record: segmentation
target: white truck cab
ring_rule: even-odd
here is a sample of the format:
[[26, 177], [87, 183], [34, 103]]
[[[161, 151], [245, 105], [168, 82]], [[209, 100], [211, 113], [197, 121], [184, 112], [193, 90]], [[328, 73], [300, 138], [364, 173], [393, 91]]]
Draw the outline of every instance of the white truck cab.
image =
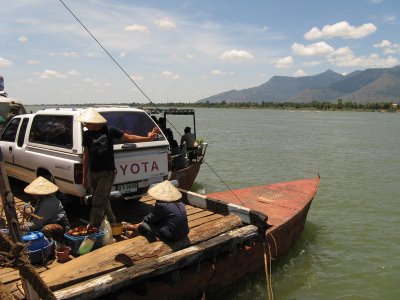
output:
[[[75, 119], [82, 112], [83, 108], [54, 108], [41, 110], [35, 113], [15, 116], [6, 126], [0, 138], [0, 145], [4, 160], [7, 175], [29, 183], [39, 176], [43, 176], [50, 179], [58, 185], [60, 193], [83, 197], [88, 194], [82, 184], [82, 164], [83, 158], [82, 139], [83, 125]], [[112, 191], [127, 197], [144, 194], [150, 185], [169, 178], [170, 174], [168, 161], [170, 154], [168, 141], [161, 132], [152, 142], [131, 143], [125, 144], [114, 140], [116, 175]], [[127, 107], [105, 107], [96, 107], [97, 111], [107, 119], [107, 125], [115, 126], [125, 132], [138, 135], [145, 135], [157, 125], [144, 110]]]

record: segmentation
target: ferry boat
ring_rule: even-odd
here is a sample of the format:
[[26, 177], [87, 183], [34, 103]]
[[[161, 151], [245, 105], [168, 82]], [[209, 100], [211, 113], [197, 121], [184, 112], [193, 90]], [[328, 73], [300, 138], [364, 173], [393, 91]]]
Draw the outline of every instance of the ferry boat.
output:
[[[187, 238], [173, 243], [166, 243], [159, 240], [152, 242], [141, 236], [128, 239], [123, 235], [116, 238], [117, 242], [96, 249], [84, 255], [75, 257], [71, 255], [69, 261], [62, 263], [52, 260], [34, 266], [44, 286], [40, 291], [45, 291], [45, 296], [54, 299], [113, 299], [121, 296], [131, 299], [197, 299], [217, 292], [220, 293], [248, 274], [260, 269], [274, 259], [278, 258], [293, 245], [302, 233], [311, 204], [316, 194], [321, 179], [317, 177], [219, 192], [203, 195], [181, 190], [188, 217], [190, 230]], [[139, 201], [133, 203], [125, 201], [114, 202], [113, 210], [118, 217], [132, 223], [138, 223], [152, 208], [156, 200], [144, 195]], [[18, 299], [28, 299], [26, 286], [27, 278], [21, 278], [19, 271], [10, 267], [2, 267], [0, 271], [0, 278], [4, 289]], [[16, 206], [23, 204], [22, 195], [16, 190]], [[31, 284], [30, 293], [37, 293], [35, 285]], [[4, 240], [4, 234], [0, 232], [0, 239]]]

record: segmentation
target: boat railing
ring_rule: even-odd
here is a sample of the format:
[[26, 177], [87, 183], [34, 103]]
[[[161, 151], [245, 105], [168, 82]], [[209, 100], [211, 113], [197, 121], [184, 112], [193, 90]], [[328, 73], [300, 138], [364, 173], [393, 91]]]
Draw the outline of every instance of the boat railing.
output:
[[182, 196], [181, 201], [186, 204], [190, 204], [190, 205], [211, 211], [217, 213], [224, 215], [235, 215], [239, 216], [243, 224], [248, 224], [253, 225], [257, 227], [261, 237], [265, 237], [266, 230], [272, 226], [268, 224], [268, 216], [265, 214], [259, 211], [235, 204], [226, 202], [219, 200], [210, 198], [205, 195], [198, 194], [193, 192], [180, 189]]
[[208, 143], [203, 143], [199, 145], [196, 151], [197, 151], [197, 155], [201, 157], [204, 157], [207, 149]]

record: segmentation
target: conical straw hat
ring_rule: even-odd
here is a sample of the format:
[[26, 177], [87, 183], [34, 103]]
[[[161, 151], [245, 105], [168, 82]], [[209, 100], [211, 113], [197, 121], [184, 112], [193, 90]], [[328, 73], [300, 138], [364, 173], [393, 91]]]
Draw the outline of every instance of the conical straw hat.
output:
[[165, 202], [172, 202], [177, 201], [183, 196], [180, 192], [170, 181], [166, 180], [152, 187], [148, 190], [148, 194], [155, 199], [158, 200]]
[[108, 121], [102, 116], [92, 107], [83, 111], [76, 119], [78, 121], [84, 123], [100, 124], [105, 123]]
[[28, 185], [24, 190], [24, 192], [29, 194], [36, 195], [48, 195], [54, 193], [58, 191], [58, 187], [54, 184], [43, 177], [40, 176], [37, 178]]

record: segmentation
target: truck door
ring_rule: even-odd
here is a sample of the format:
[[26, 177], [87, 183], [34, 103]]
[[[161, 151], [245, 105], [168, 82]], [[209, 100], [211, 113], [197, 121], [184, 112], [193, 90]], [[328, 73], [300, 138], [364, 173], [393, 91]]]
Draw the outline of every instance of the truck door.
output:
[[20, 118], [15, 118], [10, 121], [5, 129], [2, 134], [1, 139], [1, 149], [4, 159], [6, 169], [9, 176], [13, 176], [14, 170], [14, 148], [16, 144], [16, 140], [19, 127], [21, 120]]
[[13, 169], [15, 170], [13, 171], [18, 173], [18, 178], [24, 179], [25, 182], [28, 178], [31, 181], [36, 178], [36, 174], [34, 169], [30, 169], [27, 162], [32, 158], [27, 155], [26, 148], [26, 135], [27, 127], [29, 122], [29, 118], [23, 118], [17, 134], [16, 141], [14, 144], [13, 153], [14, 165]]

